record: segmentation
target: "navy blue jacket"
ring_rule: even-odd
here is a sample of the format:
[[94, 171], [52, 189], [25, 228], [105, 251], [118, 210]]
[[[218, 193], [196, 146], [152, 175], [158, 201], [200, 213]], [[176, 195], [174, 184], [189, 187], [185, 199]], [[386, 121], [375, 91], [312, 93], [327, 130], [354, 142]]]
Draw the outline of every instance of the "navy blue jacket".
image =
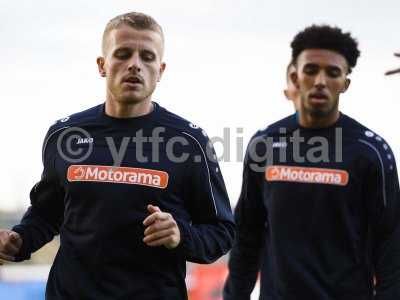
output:
[[[400, 198], [398, 177], [394, 157], [388, 145], [381, 137], [342, 113], [337, 122], [328, 128], [308, 129], [300, 127], [294, 114], [257, 133], [250, 142], [244, 166], [242, 192], [235, 210], [237, 233], [229, 263], [229, 274], [224, 291], [224, 300], [248, 300], [256, 282], [257, 274], [261, 269], [261, 284], [260, 299], [265, 300], [396, 300], [400, 299]], [[376, 275], [377, 284], [375, 289], [372, 280]]]
[[[41, 180], [31, 191], [31, 204], [20, 224], [12, 228], [23, 236], [23, 246], [16, 260], [30, 259], [30, 255], [59, 234], [61, 245], [50, 272], [46, 292], [46, 299], [69, 300], [135, 299], [154, 300], [187, 299], [185, 282], [186, 262], [211, 263], [226, 253], [231, 247], [234, 234], [234, 222], [224, 182], [212, 147], [204, 131], [197, 126], [169, 112], [155, 103], [153, 112], [140, 117], [124, 119], [113, 118], [104, 114], [104, 105], [100, 105], [56, 122], [49, 130], [43, 146], [43, 157], [44, 169]], [[149, 247], [142, 241], [145, 229], [142, 222], [149, 214], [146, 208], [148, 204], [158, 205], [162, 211], [171, 213], [178, 224], [181, 234], [181, 242], [177, 248], [170, 250], [164, 247]], [[122, 160], [118, 163], [118, 153]]]

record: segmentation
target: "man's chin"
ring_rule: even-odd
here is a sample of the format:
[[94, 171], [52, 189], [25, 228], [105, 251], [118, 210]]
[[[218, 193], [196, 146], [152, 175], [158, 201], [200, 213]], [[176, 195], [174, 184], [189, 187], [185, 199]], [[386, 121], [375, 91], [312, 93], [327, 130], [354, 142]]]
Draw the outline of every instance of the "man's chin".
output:
[[315, 118], [322, 118], [328, 116], [331, 112], [332, 114], [332, 109], [330, 109], [326, 107], [318, 105], [308, 105], [310, 106], [306, 108], [306, 112], [311, 116]]
[[312, 117], [317, 118], [323, 118], [328, 116], [330, 112], [328, 111], [326, 111], [318, 109], [311, 109], [309, 112]]
[[307, 113], [311, 116], [316, 119], [320, 119], [329, 118], [334, 115], [337, 114], [337, 110], [336, 108], [328, 107], [330, 108], [324, 107], [326, 108], [320, 107], [318, 108], [312, 107], [308, 109], [307, 108]]
[[139, 95], [135, 95], [129, 94], [131, 95], [122, 95], [118, 100], [118, 102], [126, 104], [135, 104], [140, 103], [146, 100], [146, 97], [144, 97]]

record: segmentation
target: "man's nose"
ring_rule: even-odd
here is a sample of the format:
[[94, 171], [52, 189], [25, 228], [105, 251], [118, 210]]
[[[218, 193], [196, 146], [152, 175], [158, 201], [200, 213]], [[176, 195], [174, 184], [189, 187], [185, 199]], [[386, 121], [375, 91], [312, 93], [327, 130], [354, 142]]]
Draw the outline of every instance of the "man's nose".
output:
[[319, 88], [322, 88], [326, 86], [326, 76], [325, 72], [321, 71], [316, 75], [316, 76], [314, 85]]
[[139, 53], [135, 52], [136, 53], [133, 53], [129, 61], [129, 63], [128, 70], [132, 72], [140, 72], [141, 70], [141, 62]]

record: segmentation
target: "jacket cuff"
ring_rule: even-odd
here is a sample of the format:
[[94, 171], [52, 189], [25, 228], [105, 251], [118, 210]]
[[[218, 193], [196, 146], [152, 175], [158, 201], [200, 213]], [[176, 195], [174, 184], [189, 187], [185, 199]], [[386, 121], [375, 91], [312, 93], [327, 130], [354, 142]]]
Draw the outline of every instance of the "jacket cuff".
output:
[[180, 242], [176, 248], [174, 249], [177, 255], [185, 259], [185, 260], [189, 260], [192, 252], [192, 245], [193, 245], [191, 232], [190, 229], [191, 225], [188, 223], [184, 221], [180, 220], [175, 220], [177, 224], [180, 231]]

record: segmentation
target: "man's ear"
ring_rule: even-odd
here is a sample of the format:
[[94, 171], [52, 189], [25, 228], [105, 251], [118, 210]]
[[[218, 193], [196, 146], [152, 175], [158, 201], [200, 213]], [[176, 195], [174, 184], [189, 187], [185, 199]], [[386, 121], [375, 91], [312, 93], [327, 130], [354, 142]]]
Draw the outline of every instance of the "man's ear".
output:
[[292, 72], [291, 74], [290, 72], [290, 76], [289, 74], [291, 80], [297, 89], [301, 88], [300, 87], [298, 81], [298, 77], [297, 72]]
[[104, 67], [105, 61], [104, 57], [97, 57], [96, 61], [98, 66], [98, 70], [101, 77], [106, 77], [106, 72]]
[[159, 73], [158, 77], [158, 81], [157, 79], [158, 83], [160, 81], [163, 74], [166, 68], [166, 63], [164, 62], [163, 61], [160, 65]]
[[288, 100], [292, 100], [290, 98], [288, 89], [284, 89], [283, 92], [285, 96], [287, 99]]
[[346, 92], [350, 85], [351, 81], [349, 78], [346, 78], [346, 79], [343, 89], [341, 90], [341, 94], [342, 93]]

